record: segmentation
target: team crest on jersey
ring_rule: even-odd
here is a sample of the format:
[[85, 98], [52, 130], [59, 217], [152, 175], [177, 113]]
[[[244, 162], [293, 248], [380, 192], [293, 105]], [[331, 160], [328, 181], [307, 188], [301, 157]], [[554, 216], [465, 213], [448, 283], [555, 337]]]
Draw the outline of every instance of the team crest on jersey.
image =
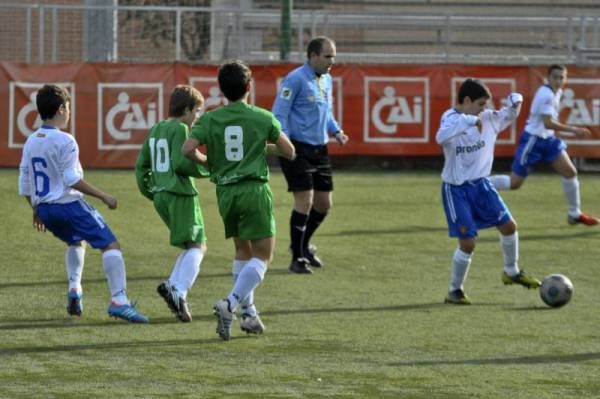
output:
[[286, 99], [284, 100], [288, 100], [290, 99], [292, 95], [292, 90], [289, 88], [285, 88], [284, 86], [281, 91], [281, 98]]

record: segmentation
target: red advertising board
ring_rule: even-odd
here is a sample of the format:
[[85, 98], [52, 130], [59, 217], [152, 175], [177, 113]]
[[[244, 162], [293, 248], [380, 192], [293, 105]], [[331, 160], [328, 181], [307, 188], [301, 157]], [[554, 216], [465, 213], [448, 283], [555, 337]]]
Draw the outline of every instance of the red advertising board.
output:
[[[41, 124], [35, 108], [34, 96], [43, 83], [55, 83], [68, 88], [72, 98], [71, 110], [72, 120], [66, 129], [78, 139], [82, 163], [87, 167], [132, 167], [148, 128], [167, 115], [170, 90], [177, 84], [191, 84], [204, 94], [207, 110], [228, 103], [218, 89], [215, 66], [202, 66], [186, 64], [142, 65], [108, 64], [77, 64], [39, 65], [0, 63], [0, 127], [0, 166], [18, 166], [24, 140]], [[388, 155], [408, 156], [441, 155], [441, 149], [434, 141], [441, 114], [455, 103], [459, 84], [467, 77], [478, 77], [487, 84], [494, 95], [491, 104], [497, 108], [503, 106], [506, 95], [513, 91], [523, 93], [525, 100], [522, 112], [515, 125], [500, 134], [496, 152], [497, 156], [511, 156], [526, 119], [532, 98], [545, 77], [545, 68], [524, 66], [402, 65], [337, 65], [333, 68], [334, 88], [334, 114], [350, 138], [348, 145], [342, 147], [332, 143], [330, 150], [332, 154], [355, 155]], [[561, 120], [566, 123], [590, 128], [593, 137], [585, 139], [567, 138], [570, 155], [600, 159], [600, 72], [591, 69], [570, 67], [569, 79], [561, 104]], [[249, 102], [270, 110], [281, 79], [297, 65], [251, 65], [254, 81]]]

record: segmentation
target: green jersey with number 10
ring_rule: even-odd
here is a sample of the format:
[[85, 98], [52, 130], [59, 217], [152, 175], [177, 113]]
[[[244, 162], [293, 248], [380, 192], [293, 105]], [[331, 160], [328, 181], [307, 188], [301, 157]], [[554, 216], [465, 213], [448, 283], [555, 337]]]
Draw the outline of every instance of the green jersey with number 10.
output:
[[234, 184], [244, 180], [269, 181], [269, 171], [266, 159], [266, 144], [277, 140], [281, 131], [281, 125], [271, 112], [255, 106], [240, 101], [226, 105], [204, 114], [192, 128], [191, 137], [206, 145], [208, 161], [208, 167], [212, 181], [218, 185]]
[[138, 186], [143, 195], [151, 199], [154, 193], [164, 191], [179, 195], [197, 195], [198, 193], [195, 187], [193, 177], [204, 177], [208, 175], [204, 167], [185, 158], [181, 152], [182, 145], [188, 137], [188, 126], [176, 120], [163, 120], [153, 126], [145, 140], [136, 162], [135, 169]]

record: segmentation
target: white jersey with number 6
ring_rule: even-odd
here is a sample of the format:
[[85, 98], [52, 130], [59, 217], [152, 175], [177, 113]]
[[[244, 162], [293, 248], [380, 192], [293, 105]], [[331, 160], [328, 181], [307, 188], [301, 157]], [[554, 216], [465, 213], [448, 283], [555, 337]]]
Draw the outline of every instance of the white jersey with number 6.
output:
[[68, 203], [78, 200], [83, 197], [82, 193], [70, 187], [83, 178], [83, 171], [79, 159], [79, 148], [74, 138], [69, 134], [52, 127], [43, 126], [27, 138], [20, 163], [19, 188], [19, 194], [23, 196], [30, 196], [33, 207], [41, 203]]

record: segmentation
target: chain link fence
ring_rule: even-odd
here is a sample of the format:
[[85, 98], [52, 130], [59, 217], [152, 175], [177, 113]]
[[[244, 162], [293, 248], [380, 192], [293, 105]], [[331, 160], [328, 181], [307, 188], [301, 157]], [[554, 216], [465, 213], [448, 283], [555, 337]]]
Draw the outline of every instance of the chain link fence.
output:
[[[19, 3], [0, 2], [0, 59], [4, 61], [35, 63], [66, 63], [83, 61], [141, 63], [185, 62], [198, 63], [218, 63], [225, 59], [238, 58], [254, 63], [280, 62], [281, 10], [263, 1], [193, 1], [96, 0], [32, 2], [25, 0]], [[305, 59], [305, 47], [310, 37], [327, 34], [336, 40], [338, 49], [337, 62], [392, 63], [528, 64], [566, 63], [571, 64], [600, 64], [600, 9], [591, 7], [584, 13], [571, 11], [568, 7], [552, 15], [501, 15], [507, 7], [490, 8], [487, 15], [460, 14], [460, 7], [436, 13], [433, 7], [425, 14], [422, 7], [410, 14], [390, 6], [382, 11], [377, 9], [361, 11], [351, 6], [362, 2], [348, 2], [347, 8], [334, 0], [312, 8], [297, 7], [292, 11], [289, 61], [296, 62]], [[337, 6], [331, 10], [324, 7], [329, 3]]]

